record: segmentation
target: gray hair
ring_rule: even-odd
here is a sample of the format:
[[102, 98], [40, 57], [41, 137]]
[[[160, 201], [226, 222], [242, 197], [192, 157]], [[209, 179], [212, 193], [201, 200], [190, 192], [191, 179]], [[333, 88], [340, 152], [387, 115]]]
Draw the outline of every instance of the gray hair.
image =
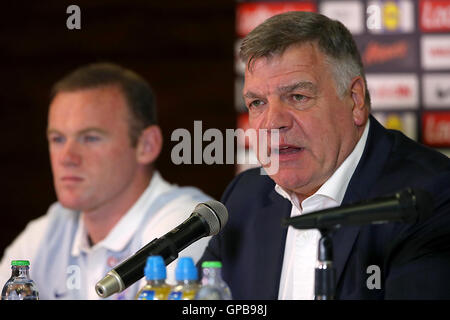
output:
[[326, 63], [330, 64], [337, 92], [341, 98], [347, 90], [352, 79], [357, 76], [361, 76], [366, 87], [365, 100], [366, 107], [370, 109], [370, 97], [361, 58], [355, 42], [350, 32], [343, 24], [336, 20], [332, 20], [325, 16], [317, 13], [293, 11], [273, 16], [265, 21], [250, 32], [243, 40], [240, 49], [240, 57], [247, 65], [248, 71], [252, 68], [254, 61], [259, 58], [282, 54], [291, 45], [312, 42], [317, 43], [319, 50], [325, 54], [326, 58]]

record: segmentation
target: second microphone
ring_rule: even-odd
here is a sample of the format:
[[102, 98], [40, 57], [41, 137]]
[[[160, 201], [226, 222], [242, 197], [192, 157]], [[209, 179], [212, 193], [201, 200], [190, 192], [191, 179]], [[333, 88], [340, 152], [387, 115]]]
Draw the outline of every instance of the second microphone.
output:
[[220, 202], [213, 200], [203, 203], [198, 204], [188, 219], [184, 222], [163, 236], [155, 239], [138, 251], [132, 256], [108, 272], [106, 276], [97, 283], [95, 288], [97, 293], [100, 297], [105, 298], [115, 293], [122, 291], [140, 279], [144, 276], [144, 269], [148, 256], [153, 255], [158, 255], [163, 256], [166, 266], [178, 257], [178, 253], [193, 243], [201, 238], [217, 234], [225, 225], [228, 219], [228, 213], [226, 207]]

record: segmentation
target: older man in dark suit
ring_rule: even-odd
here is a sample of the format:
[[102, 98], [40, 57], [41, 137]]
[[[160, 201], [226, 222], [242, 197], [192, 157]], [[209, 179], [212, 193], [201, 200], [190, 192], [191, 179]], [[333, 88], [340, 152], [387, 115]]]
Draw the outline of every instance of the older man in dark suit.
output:
[[[276, 130], [279, 135], [279, 146], [270, 146], [270, 160], [277, 156], [278, 170], [262, 176], [259, 170], [249, 170], [236, 177], [227, 189], [222, 199], [229, 211], [230, 219], [223, 231], [211, 240], [201, 260], [219, 259], [223, 262], [223, 277], [229, 283], [234, 299], [314, 299], [314, 270], [317, 258], [317, 245], [320, 234], [318, 230], [299, 230], [281, 227], [282, 219], [372, 198], [398, 191], [406, 187], [422, 187], [434, 196], [434, 209], [431, 215], [412, 224], [396, 223], [377, 225], [342, 227], [331, 234], [334, 250], [334, 263], [336, 270], [336, 299], [411, 299], [450, 298], [450, 160], [443, 155], [412, 141], [399, 132], [384, 129], [370, 114], [370, 98], [360, 56], [351, 34], [342, 24], [317, 13], [291, 12], [270, 18], [252, 31], [242, 42], [240, 54], [246, 65], [245, 82], [243, 94], [249, 114], [250, 126], [255, 129]], [[371, 280], [372, 275], [378, 276], [377, 282]]]

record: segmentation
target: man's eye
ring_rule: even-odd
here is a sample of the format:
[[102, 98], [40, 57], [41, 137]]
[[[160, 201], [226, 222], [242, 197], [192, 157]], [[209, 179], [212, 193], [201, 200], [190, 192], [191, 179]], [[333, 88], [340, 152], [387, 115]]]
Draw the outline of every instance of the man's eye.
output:
[[302, 102], [308, 99], [307, 98], [307, 97], [303, 95], [299, 94], [293, 94], [292, 97], [293, 100], [298, 102]]
[[255, 100], [251, 102], [250, 101], [249, 108], [255, 107], [258, 107], [264, 104], [263, 101], [259, 100]]
[[95, 142], [100, 140], [100, 137], [91, 135], [87, 135], [83, 137], [83, 141], [86, 142]]
[[48, 139], [50, 143], [60, 143], [64, 142], [64, 138], [61, 136], [50, 136]]

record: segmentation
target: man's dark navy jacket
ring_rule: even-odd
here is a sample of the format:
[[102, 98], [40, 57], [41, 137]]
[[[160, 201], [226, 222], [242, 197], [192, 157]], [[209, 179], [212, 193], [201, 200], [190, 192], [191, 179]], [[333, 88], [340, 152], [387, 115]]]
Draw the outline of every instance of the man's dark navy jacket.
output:
[[[413, 224], [397, 223], [344, 227], [337, 229], [332, 235], [336, 276], [336, 299], [450, 299], [450, 159], [409, 139], [399, 132], [384, 128], [371, 116], [368, 139], [361, 159], [351, 179], [343, 200], [343, 205], [394, 193], [406, 187], [422, 187], [434, 196], [434, 210], [430, 217]], [[205, 260], [220, 260], [223, 264], [223, 278], [230, 286], [234, 299], [277, 299], [287, 231], [281, 224], [282, 219], [290, 216], [292, 205], [274, 190], [275, 183], [268, 176], [260, 175], [260, 169], [251, 169], [237, 176], [228, 187], [221, 199], [229, 211], [229, 221], [222, 231], [212, 238], [198, 266]], [[377, 265], [381, 271], [381, 289], [369, 289], [366, 282], [373, 272], [367, 267]]]

